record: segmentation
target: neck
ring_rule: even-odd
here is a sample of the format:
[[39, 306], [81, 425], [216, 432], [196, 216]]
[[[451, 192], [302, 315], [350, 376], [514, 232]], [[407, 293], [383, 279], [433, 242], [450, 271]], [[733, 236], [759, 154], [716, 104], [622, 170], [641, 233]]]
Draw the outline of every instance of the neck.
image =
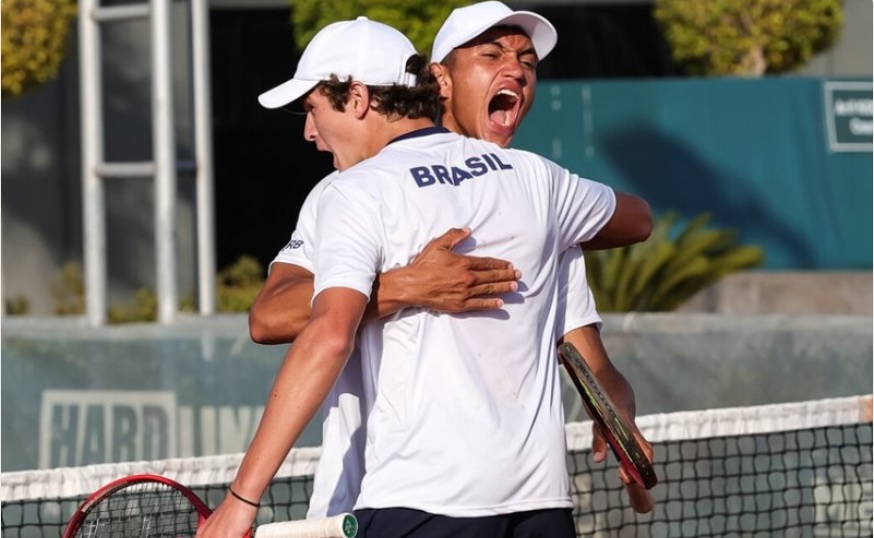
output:
[[372, 152], [370, 156], [374, 155], [380, 151], [390, 142], [396, 138], [406, 134], [410, 132], [431, 127], [435, 125], [431, 119], [427, 118], [412, 119], [406, 118], [391, 120], [386, 118], [379, 129], [374, 129], [375, 136], [371, 138], [372, 142], [370, 148]]
[[470, 134], [465, 132], [455, 119], [454, 115], [444, 109], [443, 115], [440, 118], [442, 126], [451, 131], [466, 136], [471, 136]]
[[374, 156], [378, 153], [394, 139], [410, 132], [434, 126], [434, 122], [427, 118], [412, 119], [408, 118], [390, 119], [384, 116], [373, 114], [366, 124], [360, 124], [361, 128], [349, 133], [351, 146], [345, 152], [335, 153], [335, 166], [340, 172], [364, 160]]

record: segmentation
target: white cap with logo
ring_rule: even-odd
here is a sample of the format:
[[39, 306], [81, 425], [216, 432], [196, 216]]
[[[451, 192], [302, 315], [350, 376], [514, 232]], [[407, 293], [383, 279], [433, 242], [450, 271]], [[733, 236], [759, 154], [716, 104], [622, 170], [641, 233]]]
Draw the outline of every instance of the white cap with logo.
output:
[[504, 25], [520, 27], [530, 38], [540, 60], [544, 59], [554, 47], [557, 41], [557, 32], [552, 24], [542, 16], [528, 11], [513, 11], [503, 3], [495, 0], [489, 0], [453, 10], [438, 32], [433, 44], [430, 62], [440, 62], [454, 49], [470, 41], [492, 27]]
[[406, 36], [391, 26], [359, 16], [356, 20], [336, 22], [326, 26], [316, 34], [304, 50], [293, 78], [269, 90], [258, 97], [259, 103], [266, 108], [278, 108], [291, 103], [309, 92], [320, 82], [331, 79], [333, 74], [343, 81], [347, 78], [373, 86], [389, 86], [395, 84], [414, 87], [417, 76], [406, 71], [409, 58], [418, 52]]

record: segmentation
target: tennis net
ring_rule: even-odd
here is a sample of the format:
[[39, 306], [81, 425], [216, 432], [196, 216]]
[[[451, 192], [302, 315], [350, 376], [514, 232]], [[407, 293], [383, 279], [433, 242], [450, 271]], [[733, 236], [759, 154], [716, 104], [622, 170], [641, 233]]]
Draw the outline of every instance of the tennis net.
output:
[[[591, 422], [567, 424], [568, 458], [578, 537], [871, 537], [872, 529], [872, 397], [864, 396], [761, 406], [674, 413], [639, 417], [637, 422], [644, 435], [653, 442], [659, 483], [652, 491], [656, 506], [650, 514], [639, 515], [629, 508], [612, 459], [609, 465], [591, 463]], [[3, 538], [59, 537], [68, 518], [89, 493], [112, 480], [129, 474], [152, 473], [167, 476], [189, 486], [211, 506], [217, 506], [233, 477], [242, 455], [215, 456], [8, 473], [0, 474]], [[313, 483], [312, 477], [320, 452], [318, 448], [293, 449], [261, 503], [258, 523], [304, 518]]]

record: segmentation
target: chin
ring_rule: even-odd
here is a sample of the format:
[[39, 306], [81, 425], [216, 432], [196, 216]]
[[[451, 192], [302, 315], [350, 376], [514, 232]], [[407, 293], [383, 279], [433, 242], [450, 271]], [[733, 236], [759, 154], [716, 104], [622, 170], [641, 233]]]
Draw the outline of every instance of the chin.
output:
[[506, 147], [511, 141], [515, 133], [499, 133], [491, 132], [485, 139], [493, 143]]

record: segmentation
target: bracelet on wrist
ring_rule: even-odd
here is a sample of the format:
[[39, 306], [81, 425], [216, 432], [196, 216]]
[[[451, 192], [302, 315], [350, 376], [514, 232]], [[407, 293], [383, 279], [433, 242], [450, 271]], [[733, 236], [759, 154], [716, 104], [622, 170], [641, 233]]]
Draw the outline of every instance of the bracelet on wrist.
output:
[[238, 494], [229, 486], [228, 490], [231, 495], [238, 500], [248, 505], [256, 508], [260, 508], [260, 503], [249, 500], [243, 497]]

